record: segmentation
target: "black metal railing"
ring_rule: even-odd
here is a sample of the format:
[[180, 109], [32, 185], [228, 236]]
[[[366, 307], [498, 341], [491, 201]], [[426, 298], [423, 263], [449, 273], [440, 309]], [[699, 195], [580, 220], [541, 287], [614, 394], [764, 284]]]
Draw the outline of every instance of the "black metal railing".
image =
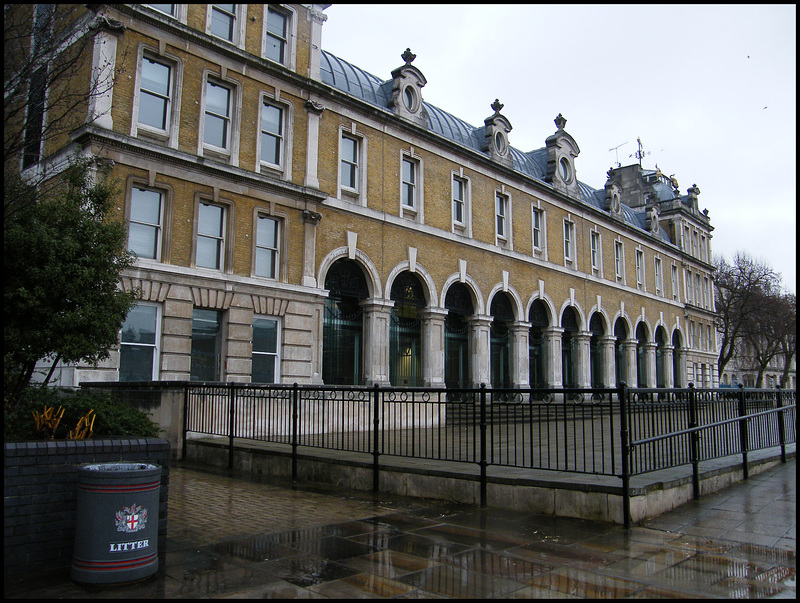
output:
[[190, 383], [186, 388], [184, 415], [184, 455], [188, 433], [227, 437], [231, 467], [237, 438], [284, 444], [292, 448], [292, 478], [296, 480], [298, 447], [314, 447], [372, 455], [374, 490], [379, 490], [380, 457], [385, 455], [417, 459], [477, 464], [480, 468], [481, 504], [486, 505], [487, 466], [498, 466], [621, 477], [622, 481], [625, 525], [630, 526], [630, 477], [684, 465], [692, 465], [695, 497], [699, 497], [699, 462], [741, 453], [746, 478], [749, 452], [780, 445], [785, 462], [785, 446], [796, 441], [795, 391], [729, 389], [637, 389], [625, 387], [602, 389], [498, 389], [408, 388]]

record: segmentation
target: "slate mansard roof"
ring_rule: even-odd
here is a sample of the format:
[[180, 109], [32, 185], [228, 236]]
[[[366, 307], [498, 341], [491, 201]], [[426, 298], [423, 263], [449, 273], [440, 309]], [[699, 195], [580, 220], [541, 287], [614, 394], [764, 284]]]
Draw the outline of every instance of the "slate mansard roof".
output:
[[[384, 81], [356, 66], [322, 49], [321, 54], [321, 78], [324, 83], [385, 111], [390, 106], [392, 82], [388, 80]], [[468, 149], [486, 155], [483, 149], [484, 127], [477, 128], [458, 118], [424, 101], [423, 105], [428, 117], [428, 130]], [[514, 170], [534, 179], [545, 182], [547, 159], [546, 147], [527, 152], [510, 147]], [[605, 207], [605, 190], [594, 189], [583, 182], [579, 182], [582, 203], [608, 213]], [[646, 214], [622, 205], [625, 222], [642, 230], [646, 230]], [[672, 194], [663, 183], [663, 198], [672, 200]], [[670, 243], [668, 235], [662, 228], [661, 237], [665, 242]], [[662, 191], [658, 190], [658, 197], [662, 200]]]

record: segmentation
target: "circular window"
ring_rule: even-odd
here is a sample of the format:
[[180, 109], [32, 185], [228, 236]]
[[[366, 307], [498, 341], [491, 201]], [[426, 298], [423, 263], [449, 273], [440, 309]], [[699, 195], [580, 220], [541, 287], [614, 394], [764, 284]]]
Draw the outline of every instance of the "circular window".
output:
[[614, 191], [612, 194], [612, 209], [615, 213], [619, 213], [620, 211], [620, 196], [618, 192]]
[[408, 110], [413, 112], [415, 105], [415, 94], [413, 89], [411, 86], [407, 86], [404, 90], [404, 96], [405, 104]]
[[505, 154], [507, 148], [505, 138], [502, 132], [497, 132], [495, 135], [495, 143], [497, 151], [500, 155]]
[[559, 165], [561, 177], [564, 182], [570, 182], [572, 177], [571, 170], [572, 172], [570, 163], [568, 159], [564, 157], [562, 157], [559, 162]]

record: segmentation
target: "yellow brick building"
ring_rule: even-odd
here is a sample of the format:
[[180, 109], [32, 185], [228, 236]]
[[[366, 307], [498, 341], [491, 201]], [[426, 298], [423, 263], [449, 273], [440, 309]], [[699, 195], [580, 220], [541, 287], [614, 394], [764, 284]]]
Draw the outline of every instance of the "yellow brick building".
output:
[[129, 224], [129, 246], [139, 259], [122, 277], [123, 287], [140, 289], [143, 297], [122, 328], [119, 348], [102, 367], [63, 367], [60, 382], [166, 380], [449, 386], [613, 386], [620, 380], [639, 386], [717, 385], [710, 218], [698, 209], [695, 184], [682, 195], [676, 181], [635, 164], [610, 170], [604, 188], [597, 191], [576, 180], [580, 150], [561, 115], [555, 117], [554, 132], [538, 150], [522, 151], [513, 147], [513, 109], [487, 97], [487, 118], [477, 128], [424, 101], [424, 58], [398, 48], [398, 62], [376, 76], [324, 51], [325, 5], [93, 5], [80, 25], [94, 37], [93, 74], [105, 74], [114, 84], [87, 104], [68, 145], [62, 140], [42, 150], [42, 162], [56, 164], [73, 147], [113, 162], [113, 175], [122, 185], [116, 216]]

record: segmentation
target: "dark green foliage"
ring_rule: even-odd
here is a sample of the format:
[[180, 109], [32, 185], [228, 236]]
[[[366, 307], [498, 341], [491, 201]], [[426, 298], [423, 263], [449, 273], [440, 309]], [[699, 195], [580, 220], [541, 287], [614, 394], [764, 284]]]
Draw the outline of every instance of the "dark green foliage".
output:
[[63, 407], [65, 411], [55, 435], [55, 440], [66, 439], [70, 430], [74, 430], [80, 419], [93, 409], [96, 416], [92, 439], [112, 436], [159, 437], [160, 428], [142, 412], [117, 400], [107, 392], [75, 391], [49, 387], [28, 387], [23, 393], [15, 406], [4, 410], [4, 441], [26, 441], [48, 439], [35, 431], [32, 411], [42, 413], [45, 407]]
[[36, 362], [47, 357], [67, 363], [85, 362], [94, 363], [108, 357], [108, 349], [116, 345], [118, 332], [135, 299], [134, 293], [122, 291], [119, 285], [120, 271], [132, 264], [126, 248], [126, 231], [123, 223], [107, 219], [116, 193], [115, 183], [99, 178], [95, 184], [88, 176], [96, 171], [85, 161], [70, 167], [49, 183], [50, 188], [32, 188], [13, 176], [6, 176], [4, 228], [4, 402], [8, 407], [29, 384]]

